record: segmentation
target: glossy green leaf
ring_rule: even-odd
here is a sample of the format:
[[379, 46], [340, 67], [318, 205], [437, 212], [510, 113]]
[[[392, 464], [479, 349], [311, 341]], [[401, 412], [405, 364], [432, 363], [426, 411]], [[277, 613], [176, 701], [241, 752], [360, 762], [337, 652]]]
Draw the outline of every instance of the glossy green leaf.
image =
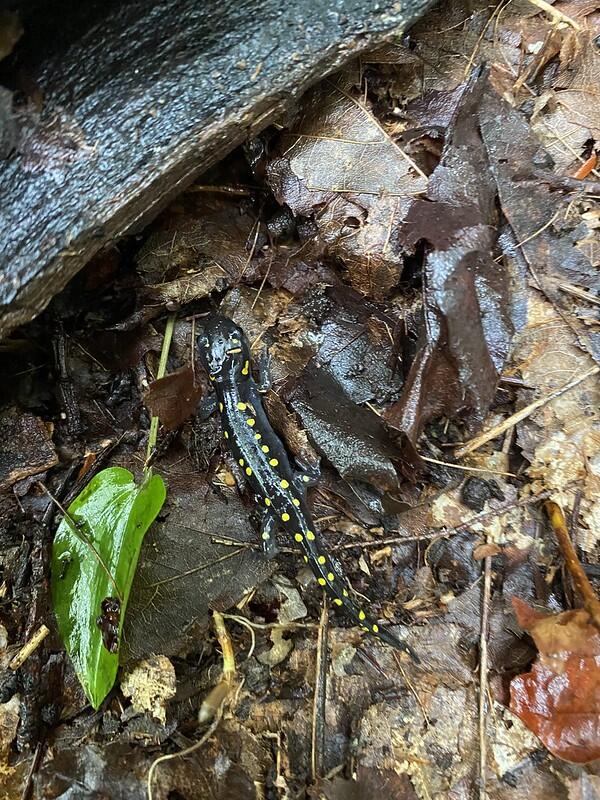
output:
[[[53, 543], [51, 577], [53, 605], [62, 638], [91, 704], [97, 708], [113, 685], [118, 667], [118, 650], [126, 607], [144, 535], [163, 505], [166, 495], [164, 483], [158, 475], [150, 476], [139, 487], [128, 470], [113, 466], [97, 474], [68, 508], [70, 520], [63, 517]], [[103, 602], [117, 597], [120, 608], [114, 616], [115, 630], [113, 638], [103, 632], [98, 620], [103, 614]], [[110, 652], [105, 643], [111, 643], [116, 652]]]

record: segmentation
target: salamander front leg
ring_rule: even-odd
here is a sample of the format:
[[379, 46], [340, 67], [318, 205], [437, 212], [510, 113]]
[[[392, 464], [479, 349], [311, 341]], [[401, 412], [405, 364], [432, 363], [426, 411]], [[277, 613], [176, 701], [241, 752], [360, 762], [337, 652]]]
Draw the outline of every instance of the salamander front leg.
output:
[[217, 399], [215, 393], [208, 394], [200, 400], [197, 410], [196, 415], [199, 420], [203, 422], [209, 419], [210, 416], [216, 412], [217, 406]]
[[269, 560], [276, 556], [278, 551], [277, 543], [275, 535], [276, 524], [277, 520], [274, 514], [269, 508], [265, 508], [262, 514], [260, 529], [260, 534], [263, 551]]
[[314, 465], [308, 463], [303, 460], [296, 457], [295, 460], [300, 471], [295, 475], [293, 481], [297, 489], [302, 491], [317, 484], [321, 474], [320, 468], [318, 464]]
[[256, 360], [259, 378], [257, 385], [258, 393], [265, 394], [272, 386], [271, 363], [271, 358], [268, 350], [264, 349]]

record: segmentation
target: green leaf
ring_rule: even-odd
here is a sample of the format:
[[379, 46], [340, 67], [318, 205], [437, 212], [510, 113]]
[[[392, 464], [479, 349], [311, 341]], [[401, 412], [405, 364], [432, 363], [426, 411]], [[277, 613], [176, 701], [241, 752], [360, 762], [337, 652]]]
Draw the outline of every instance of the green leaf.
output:
[[[143, 538], [165, 501], [166, 491], [162, 478], [149, 474], [142, 486], [137, 486], [131, 473], [121, 467], [111, 467], [97, 474], [70, 506], [57, 531], [52, 550], [51, 582], [53, 605], [62, 638], [91, 704], [96, 710], [113, 685], [118, 667], [118, 651], [125, 612]], [[112, 638], [114, 652], [110, 652], [103, 640], [103, 632], [97, 621], [103, 614], [102, 603], [108, 598], [116, 598], [118, 602], [112, 604], [120, 608], [114, 616], [115, 634]], [[110, 645], [111, 637], [105, 633], [105, 638]]]

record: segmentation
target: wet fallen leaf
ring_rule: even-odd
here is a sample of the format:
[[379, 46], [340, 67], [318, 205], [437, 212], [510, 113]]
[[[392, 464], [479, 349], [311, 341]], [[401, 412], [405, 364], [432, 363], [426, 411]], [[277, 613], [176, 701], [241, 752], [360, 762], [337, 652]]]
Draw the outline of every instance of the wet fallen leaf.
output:
[[97, 708], [113, 685], [118, 667], [118, 648], [128, 599], [144, 534], [160, 510], [165, 500], [165, 486], [159, 475], [150, 476], [141, 486], [137, 486], [131, 473], [119, 467], [111, 467], [97, 474], [68, 508], [70, 519], [63, 518], [55, 537], [52, 550], [51, 580], [53, 606], [61, 636], [80, 680], [92, 705]]
[[476, 72], [464, 89], [451, 121], [440, 163], [430, 178], [427, 201], [414, 200], [401, 232], [409, 248], [424, 240], [427, 245], [424, 270], [424, 326], [419, 349], [414, 359], [400, 400], [386, 411], [385, 420], [403, 433], [413, 445], [426, 421], [442, 414], [452, 416], [469, 408], [471, 423], [482, 420], [494, 395], [500, 372], [511, 348], [513, 325], [510, 317], [508, 276], [491, 258], [496, 238], [495, 186], [489, 173], [487, 156], [479, 131], [477, 113], [487, 86], [486, 73]]
[[153, 416], [157, 416], [166, 430], [173, 430], [180, 425], [196, 411], [202, 392], [201, 386], [194, 383], [195, 373], [191, 367], [185, 367], [151, 383], [143, 400]]
[[154, 525], [144, 543], [127, 616], [123, 650], [123, 662], [145, 658], [154, 653], [176, 655], [206, 629], [210, 609], [227, 610], [274, 571], [276, 564], [267, 560], [250, 546], [258, 541], [258, 535], [249, 518], [250, 508], [246, 508], [234, 481], [231, 488], [216, 492], [204, 475], [199, 475], [185, 453], [172, 451], [173, 467], [168, 467], [170, 494], [175, 500], [166, 504], [164, 517]]
[[314, 447], [332, 463], [342, 477], [368, 483], [380, 490], [398, 488], [398, 477], [391, 459], [397, 455], [391, 443], [381, 419], [369, 409], [358, 406], [347, 397], [337, 382], [326, 372], [311, 364], [303, 370], [289, 402], [298, 415]]
[[513, 606], [519, 623], [533, 638], [539, 651], [537, 659], [530, 672], [512, 679], [510, 708], [541, 740], [554, 755], [564, 760], [577, 763], [587, 763], [600, 757], [600, 633], [585, 610], [569, 611], [554, 615], [538, 613], [515, 596]]
[[320, 237], [327, 247], [329, 255], [341, 259], [348, 271], [351, 284], [362, 294], [378, 299], [385, 297], [397, 284], [402, 270], [404, 252], [398, 237], [398, 228], [414, 195], [424, 191], [427, 179], [415, 171], [407, 157], [379, 123], [368, 106], [346, 87], [342, 78], [337, 82], [329, 82], [308, 93], [304, 99], [293, 130], [282, 135], [281, 154], [273, 159], [267, 169], [267, 179], [280, 203], [288, 205], [296, 215], [314, 216]]

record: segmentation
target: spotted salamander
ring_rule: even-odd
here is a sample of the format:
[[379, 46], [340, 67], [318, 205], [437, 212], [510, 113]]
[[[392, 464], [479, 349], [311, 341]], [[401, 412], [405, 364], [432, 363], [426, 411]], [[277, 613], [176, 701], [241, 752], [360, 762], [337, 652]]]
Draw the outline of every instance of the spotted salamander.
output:
[[385, 642], [409, 653], [414, 660], [419, 660], [409, 647], [375, 622], [353, 599], [348, 582], [339, 563], [326, 552], [318, 538], [307, 502], [306, 488], [315, 482], [317, 475], [307, 469], [293, 470], [285, 449], [269, 422], [262, 404], [259, 387], [252, 377], [249, 346], [243, 331], [230, 319], [220, 315], [212, 315], [197, 339], [197, 355], [213, 383], [216, 392], [210, 396], [207, 411], [218, 408], [221, 416], [223, 435], [230, 451], [244, 473], [262, 513], [261, 536], [264, 551], [270, 558], [276, 554], [275, 530], [283, 527], [303, 549], [305, 560], [336, 606], [343, 607], [351, 618], [365, 631]]

